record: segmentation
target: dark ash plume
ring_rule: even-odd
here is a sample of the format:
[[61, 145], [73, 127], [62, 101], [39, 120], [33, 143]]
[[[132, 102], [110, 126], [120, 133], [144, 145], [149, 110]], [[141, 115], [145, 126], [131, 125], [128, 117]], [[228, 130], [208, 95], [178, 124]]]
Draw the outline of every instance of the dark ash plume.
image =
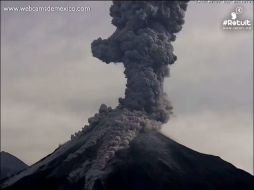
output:
[[184, 22], [184, 15], [187, 5], [187, 1], [155, 1], [137, 2], [131, 1], [127, 2], [115, 1], [110, 10], [110, 14], [113, 18], [112, 23], [117, 27], [115, 32], [108, 39], [104, 40], [100, 38], [96, 40], [92, 43], [92, 51], [94, 56], [107, 63], [113, 62], [116, 63], [121, 62], [124, 64], [127, 81], [125, 98], [119, 98], [119, 108], [126, 108], [131, 111], [138, 110], [146, 113], [151, 119], [165, 123], [169, 118], [172, 108], [163, 91], [163, 85], [164, 77], [167, 77], [169, 73], [168, 65], [173, 64], [177, 58], [173, 53], [173, 48], [170, 42], [175, 40], [175, 34], [181, 30]]
[[[103, 176], [108, 172], [104, 170], [109, 162], [119, 150], [128, 148], [131, 141], [143, 130], [155, 129], [159, 129], [162, 123], [166, 123], [169, 118], [172, 108], [163, 91], [163, 85], [164, 77], [168, 76], [169, 72], [168, 65], [172, 64], [176, 61], [176, 57], [173, 53], [173, 48], [170, 42], [175, 40], [175, 33], [180, 31], [184, 22], [184, 14], [187, 7], [187, 1], [148, 1], [144, 2], [124, 1], [114, 1], [109, 13], [113, 18], [112, 23], [117, 27], [115, 32], [107, 40], [97, 39], [92, 44], [92, 52], [94, 56], [107, 63], [111, 62], [116, 63], [122, 62], [124, 65], [127, 82], [125, 94], [125, 98], [120, 98], [118, 107], [114, 109], [109, 108], [105, 105], [102, 105], [98, 114], [89, 119], [89, 126], [85, 129], [94, 131], [93, 142], [97, 142], [102, 139], [104, 143], [101, 146], [97, 159], [93, 161], [92, 167], [86, 173], [86, 189], [92, 189], [99, 179], [103, 185]], [[86, 171], [84, 167], [81, 171]]]

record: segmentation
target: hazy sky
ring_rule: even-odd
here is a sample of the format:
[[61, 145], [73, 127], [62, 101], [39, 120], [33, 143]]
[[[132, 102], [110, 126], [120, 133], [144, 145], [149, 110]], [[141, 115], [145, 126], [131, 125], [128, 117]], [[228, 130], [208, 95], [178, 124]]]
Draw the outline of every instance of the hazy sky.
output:
[[[71, 135], [83, 127], [89, 117], [96, 113], [101, 103], [115, 107], [119, 96], [124, 96], [125, 82], [122, 65], [105, 64], [92, 56], [90, 46], [91, 42], [99, 37], [105, 38], [112, 34], [115, 28], [110, 24], [109, 7], [112, 2], [16, 2], [1, 2], [2, 7], [1, 14], [1, 117], [1, 148], [15, 155], [28, 164], [32, 164], [53, 151], [60, 144], [68, 140]], [[186, 22], [173, 45], [178, 59], [175, 65], [171, 66], [171, 77], [165, 81], [165, 89], [174, 107], [174, 117], [163, 127], [162, 132], [188, 147], [204, 153], [217, 155], [239, 167], [253, 173], [253, 118], [252, 114], [253, 96], [253, 31], [224, 31], [220, 25], [225, 18], [230, 18], [230, 14], [237, 5], [243, 7], [242, 17], [253, 20], [252, 3], [247, 4], [191, 2], [186, 13]], [[37, 6], [90, 6], [92, 11], [86, 12], [14, 12], [2, 11], [5, 6]]]

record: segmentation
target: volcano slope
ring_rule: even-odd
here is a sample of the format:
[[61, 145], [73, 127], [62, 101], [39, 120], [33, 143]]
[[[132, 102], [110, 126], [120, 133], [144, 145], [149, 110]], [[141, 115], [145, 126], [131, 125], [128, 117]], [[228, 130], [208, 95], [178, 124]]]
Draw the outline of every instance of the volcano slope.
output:
[[113, 109], [102, 104], [98, 113], [88, 120], [89, 125], [73, 136], [71, 140], [58, 148], [54, 152], [22, 172], [2, 182], [1, 187], [6, 190], [109, 190], [171, 190], [191, 189], [196, 190], [231, 189], [247, 190], [253, 187], [253, 178], [250, 174], [238, 169], [217, 157], [201, 154], [191, 150], [173, 141], [159, 133], [161, 125], [169, 120], [172, 107], [163, 90], [163, 80], [169, 73], [168, 65], [173, 64], [176, 60], [171, 42], [175, 40], [175, 34], [181, 30], [184, 23], [184, 17], [187, 6], [187, 1], [114, 1], [110, 9], [110, 14], [113, 18], [112, 22], [116, 27], [115, 32], [107, 39], [97, 39], [92, 44], [92, 54], [106, 63], [123, 63], [127, 80], [125, 97], [119, 99], [119, 105]]
[[[153, 130], [141, 131], [130, 143], [129, 147], [117, 151], [114, 156], [101, 171], [103, 173], [95, 173], [96, 178], [91, 189], [96, 190], [164, 190], [170, 189], [175, 190], [223, 190], [227, 189], [234, 190], [253, 190], [253, 176], [243, 171], [224, 161], [218, 157], [199, 153], [179, 144], [158, 132]], [[103, 144], [102, 138], [93, 146], [74, 158], [65, 161], [73, 152], [82, 149], [82, 144], [77, 143], [45, 166], [40, 167], [37, 171], [29, 173], [27, 169], [27, 175], [22, 177], [12, 185], [2, 189], [9, 190], [21, 190], [25, 189], [30, 190], [76, 190], [87, 189], [86, 179], [89, 172], [90, 164], [90, 160], [96, 160], [96, 151], [101, 144]], [[57, 149], [53, 155], [59, 151]]]

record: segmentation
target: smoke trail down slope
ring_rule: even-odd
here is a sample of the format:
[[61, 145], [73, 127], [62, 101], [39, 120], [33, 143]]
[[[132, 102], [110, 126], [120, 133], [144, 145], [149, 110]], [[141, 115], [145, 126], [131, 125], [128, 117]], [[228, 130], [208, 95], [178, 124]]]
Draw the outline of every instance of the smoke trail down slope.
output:
[[117, 27], [115, 32], [107, 39], [103, 40], [99, 38], [92, 43], [92, 51], [94, 56], [107, 63], [113, 62], [116, 63], [121, 62], [124, 64], [127, 81], [125, 98], [119, 98], [119, 108], [126, 108], [131, 111], [136, 110], [142, 111], [152, 119], [164, 123], [168, 121], [172, 108], [163, 91], [163, 85], [164, 77], [167, 77], [169, 73], [168, 65], [172, 64], [176, 61], [176, 57], [173, 53], [173, 48], [170, 42], [175, 40], [175, 33], [180, 31], [184, 22], [184, 14], [187, 7], [187, 2], [181, 1], [157, 1], [135, 2], [123, 2], [115, 1], [110, 10], [110, 14], [113, 18], [112, 23]]

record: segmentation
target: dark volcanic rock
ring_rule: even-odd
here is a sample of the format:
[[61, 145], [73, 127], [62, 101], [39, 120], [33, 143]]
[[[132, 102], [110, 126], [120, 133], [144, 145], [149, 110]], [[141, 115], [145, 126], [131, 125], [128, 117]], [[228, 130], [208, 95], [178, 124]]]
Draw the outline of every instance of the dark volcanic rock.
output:
[[23, 162], [14, 156], [6, 152], [2, 151], [1, 153], [0, 151], [1, 170], [0, 180], [11, 176], [29, 167]]
[[116, 189], [126, 190], [138, 189], [143, 190], [162, 190], [173, 189], [177, 190], [188, 189], [198, 190], [219, 189], [240, 189], [253, 189], [253, 176], [235, 167], [231, 164], [224, 161], [218, 157], [199, 153], [175, 142], [159, 133], [150, 133], [146, 134], [142, 134], [133, 141], [129, 150], [122, 151], [112, 163], [112, 172], [106, 177], [106, 190], [118, 190]]
[[[130, 144], [129, 148], [119, 150], [103, 170], [104, 172], [101, 178], [95, 181], [93, 190], [183, 190], [252, 190], [253, 188], [253, 176], [246, 172], [235, 167], [231, 164], [223, 160], [218, 157], [199, 153], [188, 148], [166, 137], [159, 132], [151, 131], [147, 131], [139, 134]], [[73, 160], [69, 163], [63, 164], [63, 156], [58, 157], [53, 163], [43, 170], [38, 171], [19, 180], [11, 186], [3, 189], [8, 190], [19, 190], [23, 189], [30, 190], [40, 190], [44, 189], [51, 190], [78, 190], [85, 189], [85, 182], [80, 175], [77, 181], [68, 179], [68, 174], [88, 157], [93, 157], [93, 150], [91, 150]], [[87, 176], [87, 173], [82, 174]], [[68, 151], [75, 151], [73, 149]], [[57, 171], [55, 167], [58, 167]]]

